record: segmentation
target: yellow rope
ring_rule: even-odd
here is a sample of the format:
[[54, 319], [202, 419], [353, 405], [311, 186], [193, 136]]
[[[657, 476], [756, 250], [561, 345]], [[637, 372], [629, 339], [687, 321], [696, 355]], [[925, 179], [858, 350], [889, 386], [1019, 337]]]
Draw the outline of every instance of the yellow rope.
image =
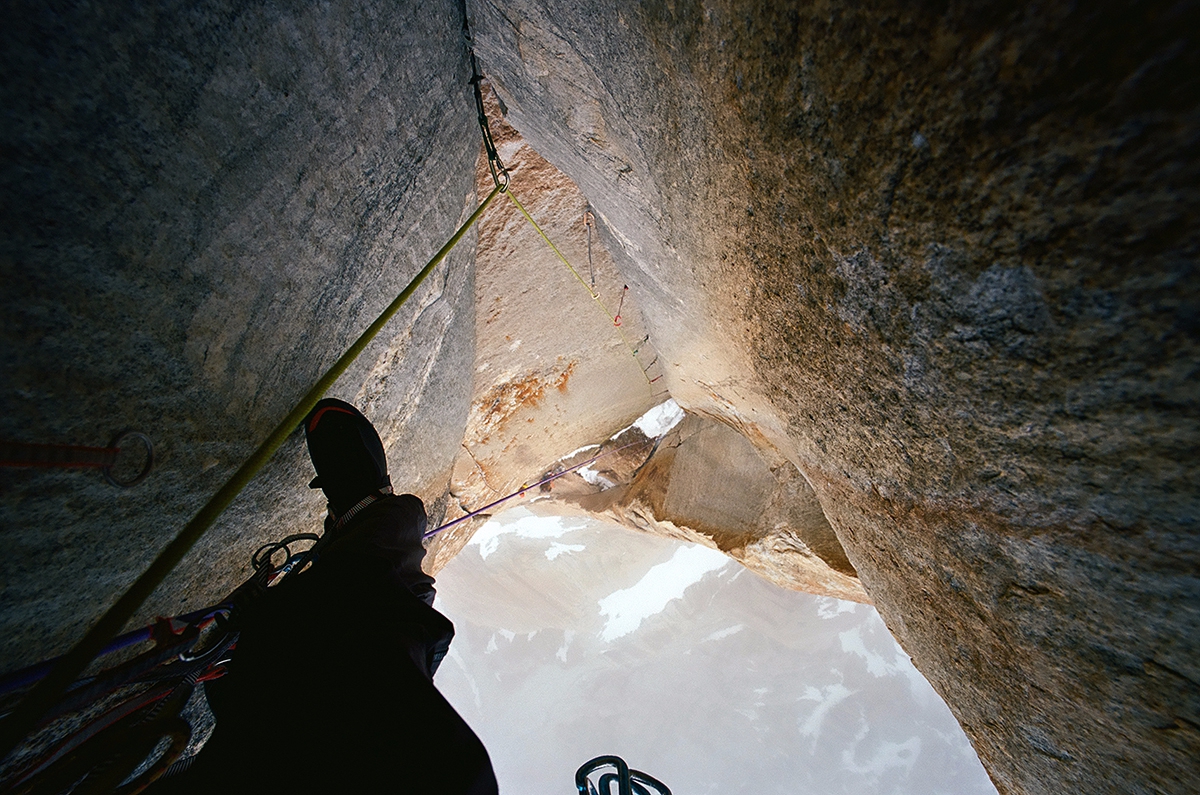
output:
[[49, 674], [36, 685], [0, 725], [0, 759], [15, 748], [105, 645], [112, 638], [273, 455], [322, 397], [478, 219], [500, 190], [498, 185], [468, 219], [383, 312], [321, 377], [259, 447], [168, 545], [130, 588], [56, 664]]
[[[360, 354], [476, 221], [501, 190], [499, 183], [469, 218], [397, 297], [334, 364], [329, 368], [256, 450], [166, 547], [142, 575], [66, 654], [61, 657], [49, 674], [36, 685], [0, 725], [0, 759], [15, 748], [74, 680], [143, 603], [273, 455], [313, 407]], [[507, 194], [513, 203], [608, 316], [649, 385], [653, 384], [616, 318], [509, 189]]]
[[517, 208], [554, 252], [562, 262], [588, 292], [591, 297], [613, 324], [621, 338], [648, 384], [652, 387], [653, 382], [641, 364], [638, 358], [638, 352], [631, 344], [614, 314], [610, 312], [597, 293], [571, 264], [561, 251], [542, 229], [516, 197], [511, 189], [505, 193]]

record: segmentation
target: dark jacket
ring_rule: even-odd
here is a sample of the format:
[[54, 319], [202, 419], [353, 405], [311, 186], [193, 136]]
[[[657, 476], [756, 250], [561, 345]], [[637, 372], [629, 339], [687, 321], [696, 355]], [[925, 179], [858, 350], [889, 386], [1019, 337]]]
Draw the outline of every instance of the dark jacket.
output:
[[268, 589], [240, 611], [241, 634], [225, 677], [207, 684], [207, 693], [218, 725], [190, 770], [155, 787], [153, 793], [230, 792], [373, 792], [484, 795], [498, 791], [491, 765], [482, 743], [432, 683], [432, 675], [447, 650], [454, 631], [451, 622], [431, 607], [434, 580], [420, 571], [425, 513], [419, 498], [386, 496], [361, 511], [341, 531], [327, 525], [333, 536], [311, 568]]

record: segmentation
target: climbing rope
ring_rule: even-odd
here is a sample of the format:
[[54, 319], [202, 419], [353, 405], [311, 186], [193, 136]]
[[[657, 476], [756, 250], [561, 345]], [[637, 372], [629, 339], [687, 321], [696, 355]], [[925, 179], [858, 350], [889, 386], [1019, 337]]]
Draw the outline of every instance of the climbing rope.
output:
[[15, 749], [84, 669], [120, 630], [136, 611], [271, 457], [317, 403], [474, 224], [502, 189], [499, 183], [440, 250], [347, 350], [321, 377], [246, 461], [167, 546], [141, 576], [68, 652], [64, 654], [0, 725], [0, 760]]
[[[608, 316], [650, 385], [662, 377], [651, 379], [638, 360], [638, 349], [633, 348], [621, 327], [619, 315], [614, 316], [508, 188], [509, 175], [496, 150], [483, 104], [479, 73], [465, 12], [463, 30], [469, 53], [480, 131], [495, 187], [438, 252], [333, 365], [320, 378], [253, 453], [154, 560], [146, 570], [67, 653], [56, 659], [48, 670], [43, 665], [20, 673], [37, 682], [0, 725], [0, 760], [8, 756], [60, 700], [70, 686], [96, 656], [115, 646], [110, 641], [272, 456], [317, 403], [477, 221], [499, 192], [504, 192]], [[531, 488], [548, 483], [596, 460], [599, 455], [434, 530], [427, 537], [489, 509]], [[282, 548], [291, 558], [286, 542], [311, 539], [287, 538], [281, 546], [269, 545], [257, 553], [255, 561], [267, 570], [271, 555]], [[313, 549], [289, 563], [300, 571]]]
[[[310, 533], [296, 533], [261, 546], [251, 555], [251, 566], [255, 573], [250, 579], [268, 584], [294, 573], [299, 573], [321, 550], [329, 536]], [[160, 619], [151, 625], [119, 635], [107, 643], [95, 657], [101, 657], [154, 639], [163, 632], [163, 620], [169, 625], [187, 627], [193, 625], [203, 628], [220, 615], [228, 616], [233, 607], [232, 596], [217, 604], [167, 619]], [[517, 490], [501, 498], [423, 534], [424, 540], [487, 512], [504, 503], [614, 454], [633, 447], [651, 445], [655, 448], [646, 457], [651, 456], [663, 437], [645, 439], [602, 450], [596, 455]], [[0, 676], [0, 711], [3, 710], [2, 698], [44, 678], [63, 657], [55, 657]], [[313, 544], [307, 550], [293, 553], [291, 546], [301, 542]], [[285, 552], [283, 562], [277, 567], [272, 560], [279, 551]]]
[[[508, 190], [506, 195], [576, 279], [587, 291], [590, 296], [614, 325], [622, 341], [650, 386], [662, 377], [651, 379], [646, 368], [642, 367], [638, 355], [641, 343], [637, 349], [631, 343], [624, 331], [619, 313], [615, 314], [609, 310], [600, 297], [599, 293], [585, 280], [517, 198], [512, 191]], [[622, 307], [625, 292], [629, 289], [626, 285], [621, 294]]]
[[[162, 775], [171, 775], [187, 768], [192, 760], [179, 760], [192, 738], [192, 727], [179, 716], [195, 685], [225, 675], [230, 651], [239, 640], [236, 615], [244, 603], [254, 599], [277, 580], [301, 570], [328, 536], [299, 532], [261, 546], [250, 558], [254, 574], [219, 604], [183, 616], [157, 620], [153, 625], [115, 639], [101, 652], [105, 654], [152, 640], [155, 647], [128, 661], [81, 680], [38, 721], [41, 728], [68, 714], [77, 713], [102, 699], [109, 699], [103, 713], [6, 772], [0, 790], [25, 792], [56, 791], [82, 778], [89, 793], [112, 787], [138, 770], [145, 771], [119, 792], [137, 791]], [[423, 535], [425, 539], [489, 510], [510, 499], [629, 448], [659, 444], [661, 437], [614, 446], [462, 517]], [[669, 790], [647, 775], [617, 766], [617, 772], [600, 775], [600, 792], [611, 793], [611, 785], [628, 786], [630, 795], [669, 795]], [[9, 695], [42, 679], [57, 660], [51, 660], [0, 678], [0, 711]], [[609, 757], [594, 759], [585, 766], [589, 772], [614, 763]], [[294, 553], [290, 545], [302, 542], [314, 544], [307, 551]], [[202, 640], [202, 630], [211, 625], [216, 627], [211, 636]], [[280, 550], [285, 554], [279, 566], [272, 560]], [[109, 698], [121, 694], [115, 703]]]
[[494, 508], [531, 490], [550, 483], [564, 476], [591, 464], [606, 456], [637, 445], [658, 445], [662, 437], [654, 439], [646, 439], [630, 443], [604, 451], [593, 457], [540, 480], [532, 484], [524, 485], [519, 489], [495, 501], [423, 534], [423, 540], [431, 538], [450, 528], [489, 511]]
[[[195, 685], [224, 676], [230, 653], [239, 640], [236, 616], [246, 603], [257, 600], [267, 588], [291, 571], [307, 553], [293, 553], [289, 545], [319, 540], [315, 534], [294, 534], [260, 547], [251, 558], [254, 573], [219, 604], [171, 620], [161, 618], [142, 630], [115, 638], [100, 655], [153, 641], [153, 647], [128, 660], [80, 680], [38, 721], [39, 730], [68, 715], [75, 716], [59, 726], [66, 734], [4, 771], [0, 792], [60, 792], [77, 783], [73, 791], [135, 793], [160, 776], [183, 770], [190, 762], [177, 763], [192, 736], [192, 727], [180, 715]], [[0, 678], [0, 711], [5, 711], [14, 693], [40, 679], [57, 659]], [[117, 784], [137, 770], [144, 770], [137, 779], [116, 789]], [[287, 555], [279, 567], [271, 561], [275, 553], [282, 550]], [[161, 750], [161, 739], [170, 738], [168, 748]], [[96, 718], [98, 704], [104, 710]]]
[[[619, 308], [615, 314], [609, 311], [595, 289], [595, 276], [592, 255], [591, 234], [594, 217], [590, 211], [585, 214], [585, 223], [587, 227], [587, 244], [590, 285], [579, 273], [509, 189], [510, 174], [502, 162], [495, 146], [483, 101], [481, 85], [483, 78], [478, 68], [478, 62], [473, 48], [474, 43], [464, 4], [463, 8], [462, 31], [467, 49], [472, 72], [470, 83], [473, 87], [478, 121], [490, 172], [497, 189], [507, 194], [517, 208], [575, 277], [584, 287], [617, 329], [624, 344], [634, 359], [650, 387], [662, 378], [662, 374], [652, 379], [648, 374], [650, 367], [642, 367], [638, 355], [638, 350], [632, 346], [621, 327], [622, 319]], [[621, 298], [621, 306], [629, 286], [624, 286]]]

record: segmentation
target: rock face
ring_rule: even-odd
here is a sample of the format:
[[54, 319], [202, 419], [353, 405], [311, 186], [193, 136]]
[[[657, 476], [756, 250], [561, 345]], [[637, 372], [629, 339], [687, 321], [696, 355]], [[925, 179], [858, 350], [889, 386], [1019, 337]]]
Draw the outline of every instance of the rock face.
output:
[[614, 496], [611, 514], [628, 525], [662, 533], [665, 525], [680, 530], [680, 537], [712, 544], [753, 570], [784, 587], [857, 602], [870, 602], [821, 508], [813, 489], [791, 463], [782, 458], [770, 461], [743, 436], [722, 423], [690, 415], [660, 443], [653, 457], [640, 469], [627, 490]]
[[[0, 667], [7, 669], [64, 649], [121, 592], [450, 235], [474, 205], [474, 171], [478, 145], [457, 9], [410, 5], [213, 3], [108, 3], [61, 8], [26, 2], [10, 9], [0, 48], [4, 116], [3, 129], [0, 380], [4, 403], [0, 437], [29, 442], [104, 445], [122, 427], [145, 431], [158, 445], [158, 464], [145, 484], [120, 492], [87, 472], [0, 469], [0, 521], [3, 525]], [[472, 237], [465, 240], [331, 392], [361, 405], [380, 425], [396, 482], [419, 493], [437, 512], [469, 410], [474, 336]], [[143, 610], [143, 618], [205, 605], [245, 578], [252, 549], [283, 534], [318, 528], [324, 503], [302, 487], [313, 474], [297, 433]]]
[[811, 486], [791, 463], [781, 458], [769, 459], [746, 438], [724, 424], [696, 415], [688, 415], [674, 428], [650, 441], [637, 426], [561, 462], [565, 467], [601, 454], [603, 459], [554, 483], [552, 508], [540, 504], [535, 510], [574, 514], [573, 506], [631, 528], [718, 548], [767, 579], [789, 589], [865, 603], [870, 601], [827, 519]]
[[[613, 429], [624, 427], [666, 395], [663, 364], [641, 314], [637, 292], [627, 289], [606, 247], [595, 235], [593, 214], [577, 185], [533, 150], [503, 118], [501, 108], [489, 91], [486, 100], [493, 137], [513, 180], [513, 192], [571, 266], [567, 265], [512, 203], [502, 204], [481, 221], [476, 259], [476, 349], [474, 399], [452, 480], [449, 520], [602, 452], [592, 483], [576, 473], [528, 493], [517, 501], [557, 498], [552, 509], [570, 513], [576, 505], [636, 529], [684, 538], [719, 548], [784, 587], [863, 602], [869, 601], [806, 480], [790, 462], [777, 455], [769, 462], [743, 435], [721, 423], [695, 415], [655, 447], [637, 428], [605, 441]], [[460, 524], [435, 538], [425, 566], [434, 574], [463, 547], [481, 520]], [[477, 176], [480, 199], [493, 188], [493, 179], [481, 161]], [[559, 458], [558, 471], [545, 466]], [[620, 312], [620, 326], [609, 316]]]
[[[1200, 790], [1200, 594], [1196, 529], [1197, 101], [1197, 4], [1004, 5], [659, 3], [468, 0], [477, 50], [506, 117], [529, 145], [500, 130], [518, 194], [577, 265], [585, 262], [591, 212], [597, 289], [607, 306], [626, 294], [631, 349], [645, 336], [655, 356], [631, 357], [591, 299], [503, 201], [483, 225], [479, 284], [469, 236], [334, 390], [375, 418], [388, 446], [394, 481], [426, 499], [435, 521], [520, 485], [577, 447], [600, 442], [668, 393], [693, 416], [651, 459], [619, 462], [630, 481], [611, 495], [577, 487], [571, 500], [656, 531], [699, 534], [778, 582], [807, 587], [817, 575], [850, 598], [868, 598], [958, 717], [1002, 793]], [[0, 436], [21, 441], [101, 445], [128, 426], [158, 442], [159, 466], [139, 489], [119, 493], [85, 472], [0, 470], [2, 668], [61, 651], [121, 591], [459, 224], [478, 199], [478, 147], [457, 7], [411, 3], [231, 4], [218, 2], [11, 7], [0, 41], [3, 107]], [[322, 508], [297, 434], [142, 612], [173, 614], [221, 595], [245, 575], [249, 549], [319, 522]], [[465, 541], [467, 530], [433, 550], [435, 567]]]
[[[446, 518], [453, 519], [550, 474], [544, 464], [599, 440], [669, 394], [664, 386], [666, 366], [640, 310], [639, 290], [630, 290], [597, 232], [593, 209], [573, 181], [539, 155], [504, 118], [504, 106], [485, 85], [485, 103], [497, 147], [514, 180], [513, 187], [558, 253], [511, 203], [502, 203], [481, 221], [476, 260], [476, 350], [474, 400], [451, 485], [452, 503]], [[764, 442], [762, 451], [725, 424], [695, 415], [647, 462], [644, 447], [621, 454], [632, 465], [607, 474], [609, 490], [588, 483], [576, 475], [504, 505], [550, 497], [561, 498], [553, 509], [571, 513], [577, 505], [630, 527], [704, 543], [721, 549], [783, 587], [862, 602], [870, 602], [807, 481], [793, 465]], [[486, 515], [440, 534], [430, 546], [426, 567], [436, 574], [463, 546]], [[480, 200], [494, 185], [483, 160], [476, 171]], [[598, 452], [591, 450], [562, 459], [557, 466], [568, 466]], [[704, 342], [704, 331], [697, 327], [695, 341]], [[619, 445], [615, 438], [602, 445], [605, 450]]]
[[1020, 12], [1003, 5], [944, 6], [879, 2], [845, 9], [824, 4], [656, 3], [500, 3], [469, 2], [480, 55], [513, 124], [534, 147], [579, 184], [664, 356], [670, 393], [687, 409], [723, 420], [760, 446], [792, 461], [812, 485], [850, 561], [892, 631], [951, 705], [1002, 792], [1194, 790], [1199, 785], [1200, 695], [1195, 466], [1197, 87], [1196, 6], [1046, 5]]
[[[572, 266], [574, 274], [511, 201], [501, 197], [480, 223], [476, 264], [476, 344], [471, 408], [454, 469], [448, 518], [455, 518], [535, 481], [548, 464], [623, 427], [666, 396], [656, 363], [650, 376], [641, 371], [655, 360], [653, 344], [643, 343], [644, 327], [637, 296], [627, 294], [606, 248], [600, 243], [586, 199], [571, 180], [537, 154], [504, 120], [492, 94], [486, 97], [493, 137], [505, 163], [520, 186], [513, 193]], [[435, 573], [465, 544], [478, 523], [465, 523], [435, 538], [425, 565]], [[493, 179], [482, 161], [476, 177], [480, 200], [493, 189]], [[601, 306], [621, 314], [621, 325], [616, 327]]]

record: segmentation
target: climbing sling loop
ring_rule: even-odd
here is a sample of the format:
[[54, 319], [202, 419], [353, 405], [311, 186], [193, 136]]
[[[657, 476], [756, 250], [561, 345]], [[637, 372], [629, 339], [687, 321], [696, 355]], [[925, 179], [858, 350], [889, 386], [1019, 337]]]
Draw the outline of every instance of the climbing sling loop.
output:
[[[100, 469], [106, 480], [112, 485], [124, 488], [129, 488], [143, 481], [148, 475], [154, 463], [154, 450], [152, 441], [144, 434], [129, 429], [120, 433], [104, 448], [79, 445], [32, 443], [0, 441], [0, 467], [79, 468], [91, 468]], [[119, 476], [116, 472], [119, 457], [123, 448], [141, 447], [143, 451], [142, 462], [134, 473]], [[137, 445], [128, 445], [128, 441], [135, 441]]]
[[258, 448], [158, 556], [150, 566], [120, 598], [55, 665], [0, 724], [0, 759], [6, 757], [21, 743], [43, 715], [55, 704], [75, 679], [125, 624], [135, 612], [298, 426], [313, 407], [413, 294], [425, 279], [448, 254], [480, 217], [503, 187], [498, 184], [474, 212], [393, 301], [334, 364], [327, 370]]

